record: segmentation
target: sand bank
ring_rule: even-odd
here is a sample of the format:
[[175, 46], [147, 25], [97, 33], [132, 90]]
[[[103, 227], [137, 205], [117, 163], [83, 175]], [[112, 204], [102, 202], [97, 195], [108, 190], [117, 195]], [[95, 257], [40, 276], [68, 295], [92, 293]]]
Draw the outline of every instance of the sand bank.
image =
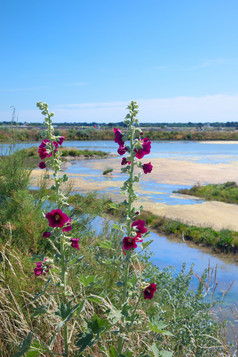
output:
[[[188, 185], [212, 183], [223, 183], [227, 181], [234, 181], [238, 182], [238, 161], [230, 163], [214, 164], [199, 163], [192, 161], [158, 158], [151, 160], [153, 166], [153, 170], [151, 174], [143, 175], [142, 180], [153, 180], [153, 182], [177, 185]], [[152, 190], [146, 192], [148, 196], [145, 200], [137, 202], [143, 204], [144, 208], [153, 213], [174, 219], [178, 219], [185, 223], [201, 226], [209, 226], [219, 230], [224, 228], [238, 231], [238, 205], [233, 205], [220, 202], [210, 201], [199, 204], [187, 205], [168, 205], [152, 198], [155, 192], [156, 184]], [[114, 169], [113, 176], [117, 176], [119, 180], [115, 181], [106, 178], [99, 181], [95, 175], [85, 174], [69, 174], [71, 180], [75, 191], [83, 193], [94, 190], [106, 193], [107, 196], [118, 201], [124, 200], [124, 196], [120, 195], [120, 188], [123, 182], [120, 178], [120, 160], [111, 158], [104, 160], [96, 160], [84, 162], [84, 165], [95, 170], [99, 170], [98, 177], [102, 178], [102, 171], [109, 167]], [[32, 177], [35, 185], [42, 174], [42, 170], [37, 170], [32, 171]], [[140, 186], [136, 186], [136, 191], [140, 194]], [[148, 163], [148, 160], [143, 161]]]

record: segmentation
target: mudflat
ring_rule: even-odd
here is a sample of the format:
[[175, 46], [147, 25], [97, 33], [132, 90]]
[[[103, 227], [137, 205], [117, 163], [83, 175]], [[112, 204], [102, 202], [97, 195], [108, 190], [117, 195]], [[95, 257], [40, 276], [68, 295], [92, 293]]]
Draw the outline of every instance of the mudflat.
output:
[[[151, 180], [160, 183], [179, 185], [187, 185], [215, 183], [223, 183], [227, 181], [236, 181], [238, 184], [238, 161], [217, 164], [205, 163], [201, 163], [190, 160], [178, 160], [174, 158], [152, 158], [154, 159], [142, 160], [146, 163], [151, 161], [154, 170], [149, 174], [143, 175], [142, 180]], [[185, 223], [206, 227], [212, 227], [218, 230], [225, 228], [238, 231], [238, 205], [228, 204], [215, 201], [211, 201], [190, 205], [168, 205], [155, 200], [152, 197], [153, 191], [151, 191], [151, 197], [136, 202], [143, 204], [144, 208], [152, 213], [174, 219], [178, 219]], [[83, 161], [84, 166], [95, 170], [99, 170], [98, 177], [94, 175], [77, 173], [69, 175], [75, 191], [83, 193], [93, 190], [100, 192], [105, 192], [107, 196], [119, 201], [124, 199], [119, 190], [123, 181], [120, 177], [120, 159], [114, 158], [94, 160]], [[109, 179], [97, 180], [102, 177], [102, 171], [109, 167], [114, 169], [113, 173], [117, 178], [116, 182]], [[32, 172], [33, 185], [36, 184], [42, 174], [42, 170], [37, 169]], [[137, 192], [140, 193], [139, 185]], [[150, 196], [150, 191], [146, 193]], [[65, 172], [67, 173], [67, 167]]]

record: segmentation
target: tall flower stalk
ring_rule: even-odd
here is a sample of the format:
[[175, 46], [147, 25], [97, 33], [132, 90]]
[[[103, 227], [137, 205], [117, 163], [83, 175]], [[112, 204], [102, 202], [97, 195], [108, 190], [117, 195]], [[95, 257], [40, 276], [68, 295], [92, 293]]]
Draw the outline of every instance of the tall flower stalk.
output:
[[[61, 184], [68, 179], [67, 175], [59, 176], [58, 173], [61, 167], [62, 163], [60, 159], [60, 154], [58, 150], [58, 146], [63, 144], [64, 137], [54, 135], [54, 129], [52, 125], [52, 118], [55, 114], [48, 112], [48, 106], [46, 103], [38, 102], [37, 106], [45, 117], [44, 121], [47, 128], [45, 132], [45, 138], [40, 145], [38, 152], [42, 161], [39, 165], [40, 169], [49, 168], [53, 169], [53, 175], [54, 182], [51, 188], [54, 192], [53, 197], [58, 208], [46, 213], [45, 218], [48, 220], [49, 226], [52, 230], [49, 232], [44, 232], [43, 236], [53, 240], [59, 247], [59, 253], [54, 263], [58, 263], [60, 270], [60, 291], [58, 311], [54, 313], [60, 317], [62, 321], [64, 340], [64, 356], [68, 357], [69, 353], [68, 338], [68, 317], [72, 311], [71, 305], [68, 301], [67, 294], [68, 296], [67, 279], [68, 261], [66, 257], [70, 241], [72, 247], [79, 248], [74, 244], [77, 239], [70, 237], [66, 234], [72, 230], [71, 222], [71, 218], [61, 210], [68, 206], [67, 199], [62, 192], [60, 188]], [[42, 275], [46, 274], [51, 266], [47, 265], [47, 259], [43, 262], [37, 262], [38, 266], [38, 273], [42, 270]], [[41, 274], [36, 274], [37, 276]]]
[[[145, 227], [145, 222], [141, 220], [135, 220], [143, 207], [135, 208], [134, 203], [138, 197], [135, 192], [134, 187], [134, 183], [139, 181], [142, 172], [137, 173], [135, 172], [136, 166], [140, 171], [143, 170], [145, 174], [146, 174], [151, 172], [153, 167], [150, 163], [142, 165], [142, 164], [139, 160], [150, 153], [151, 143], [148, 138], [142, 139], [143, 132], [138, 125], [139, 121], [137, 117], [138, 111], [138, 106], [136, 102], [132, 101], [127, 108], [129, 111], [124, 121], [127, 127], [127, 132], [123, 135], [119, 129], [114, 128], [115, 138], [115, 142], [119, 144], [118, 152], [121, 156], [127, 153], [127, 156], [122, 158], [121, 165], [123, 166], [121, 170], [122, 172], [127, 174], [128, 178], [124, 183], [120, 191], [127, 196], [125, 203], [126, 210], [125, 217], [126, 221], [124, 231], [126, 235], [123, 239], [122, 244], [122, 249], [125, 257], [124, 274], [122, 279], [123, 283], [123, 287], [120, 300], [122, 307], [127, 303], [128, 283], [129, 278], [131, 261], [133, 254], [138, 242], [142, 242], [144, 237], [148, 233]], [[136, 311], [142, 296], [142, 291], [139, 295], [136, 305], [131, 316], [128, 328], [130, 328], [134, 321], [136, 313]], [[125, 340], [122, 333], [118, 343], [118, 356], [122, 353]], [[150, 294], [151, 285], [144, 290], [144, 299], [149, 298], [154, 296]], [[156, 290], [156, 284], [153, 284], [153, 294]], [[128, 141], [129, 145], [124, 144]], [[145, 295], [145, 291], [147, 291], [147, 295]], [[121, 326], [121, 333], [123, 329]]]

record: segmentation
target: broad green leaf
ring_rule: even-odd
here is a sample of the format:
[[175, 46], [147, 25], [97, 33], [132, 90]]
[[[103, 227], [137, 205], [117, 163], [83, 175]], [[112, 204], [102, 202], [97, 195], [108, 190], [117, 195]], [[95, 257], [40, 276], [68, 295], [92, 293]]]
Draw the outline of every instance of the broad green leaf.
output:
[[14, 357], [18, 357], [22, 356], [29, 350], [33, 336], [32, 332], [29, 332], [29, 333], [25, 339], [26, 340], [24, 340], [20, 343], [18, 347], [18, 351], [15, 353]]
[[174, 335], [170, 332], [162, 329], [165, 328], [166, 326], [168, 325], [166, 325], [163, 323], [162, 323], [159, 325], [151, 324], [153, 323], [149, 322], [149, 326], [152, 331], [158, 333], [165, 335], [172, 336]]
[[95, 341], [94, 339], [94, 335], [91, 333], [83, 332], [85, 333], [81, 333], [77, 336], [77, 340], [75, 344], [76, 347], [80, 347], [79, 352], [79, 354], [83, 352], [88, 346], [92, 346]]
[[121, 311], [115, 308], [114, 307], [112, 311], [111, 309], [108, 316], [109, 319], [111, 319], [113, 324], [117, 323], [120, 319], [121, 321], [122, 315]]
[[94, 334], [100, 334], [105, 331], [105, 330], [111, 326], [108, 320], [99, 318], [95, 313], [92, 320], [88, 322], [88, 326]]
[[35, 317], [39, 315], [41, 315], [47, 312], [49, 305], [39, 305], [35, 308], [34, 309], [33, 317]]
[[79, 280], [84, 286], [85, 287], [89, 286], [89, 285], [97, 282], [97, 275], [86, 276], [82, 274], [79, 279]]
[[58, 309], [55, 313], [55, 315], [61, 317], [62, 321], [61, 322], [57, 324], [56, 329], [60, 328], [72, 318], [75, 311], [79, 308], [80, 312], [83, 310], [85, 302], [85, 300], [81, 301], [83, 302], [77, 304], [72, 307], [71, 306], [71, 301], [65, 304], [62, 302], [59, 304]]

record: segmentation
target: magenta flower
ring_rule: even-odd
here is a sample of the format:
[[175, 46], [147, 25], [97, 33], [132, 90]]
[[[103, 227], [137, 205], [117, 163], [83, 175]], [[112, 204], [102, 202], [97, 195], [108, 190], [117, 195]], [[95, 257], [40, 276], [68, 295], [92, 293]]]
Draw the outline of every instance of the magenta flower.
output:
[[147, 229], [145, 227], [145, 221], [139, 219], [139, 220], [136, 221], [132, 223], [131, 227], [135, 227], [137, 231], [137, 237], [141, 237], [141, 234], [143, 234], [147, 232]]
[[136, 153], [136, 157], [139, 159], [143, 158], [144, 156], [150, 153], [151, 145], [151, 140], [150, 142], [149, 138], [145, 138], [145, 139], [139, 141], [142, 141], [142, 148], [137, 149], [139, 150], [134, 149], [135, 153]]
[[120, 156], [121, 154], [121, 156], [125, 154], [127, 150], [125, 146], [120, 146], [117, 151]]
[[71, 246], [77, 249], [78, 251], [79, 249], [79, 244], [78, 241], [79, 243], [79, 238], [74, 238], [76, 239], [72, 238], [71, 239]]
[[67, 232], [72, 230], [71, 222], [71, 218], [69, 217], [68, 221], [66, 223], [64, 229], [63, 227], [63, 232]]
[[35, 276], [38, 276], [43, 275], [44, 270], [42, 265], [44, 264], [41, 262], [36, 262], [36, 269], [35, 267], [34, 272]]
[[126, 250], [135, 249], [137, 246], [136, 242], [140, 242], [143, 240], [140, 240], [136, 237], [124, 237], [123, 240], [123, 248], [122, 246], [123, 251]]
[[156, 290], [156, 285], [157, 284], [153, 283], [151, 284], [146, 288], [145, 288], [143, 292], [144, 296], [144, 299], [148, 299], [150, 300], [152, 299], [154, 294]]
[[[46, 264], [46, 267], [43, 263], [45, 262], [36, 262], [36, 268], [34, 269], [34, 273], [36, 276], [45, 275], [46, 275], [47, 272], [49, 272], [49, 270], [51, 267], [52, 266], [47, 266]], [[44, 261], [48, 260], [45, 257]]]
[[150, 161], [148, 164], [143, 164], [142, 167], [145, 174], [150, 173], [151, 173], [153, 167]]
[[43, 160], [46, 158], [51, 156], [52, 154], [50, 155], [49, 151], [44, 148], [39, 148], [38, 153], [42, 161]]
[[44, 161], [39, 163], [39, 168], [42, 169], [46, 168], [46, 163]]
[[52, 210], [52, 211], [47, 213], [46, 216], [49, 222], [49, 226], [52, 227], [62, 227], [68, 222], [70, 218], [64, 213], [59, 209], [55, 209], [57, 210]]
[[51, 232], [43, 232], [43, 237], [45, 238], [49, 238], [51, 236]]
[[122, 139], [123, 135], [121, 131], [119, 129], [115, 128], [114, 129], [115, 137], [114, 141], [116, 142], [114, 143], [118, 143], [120, 147], [124, 146], [124, 141]]
[[59, 138], [58, 137], [57, 141], [59, 145], [63, 145], [62, 144], [65, 139], [65, 137], [63, 136]]
[[[46, 139], [44, 139], [40, 145], [39, 148], [38, 152], [41, 159], [43, 160], [48, 157], [51, 157], [52, 155], [51, 151], [48, 149], [46, 149], [47, 142], [48, 143], [50, 143], [50, 140]], [[58, 143], [54, 141], [53, 144], [54, 149], [54, 153], [56, 152], [58, 147]]]

